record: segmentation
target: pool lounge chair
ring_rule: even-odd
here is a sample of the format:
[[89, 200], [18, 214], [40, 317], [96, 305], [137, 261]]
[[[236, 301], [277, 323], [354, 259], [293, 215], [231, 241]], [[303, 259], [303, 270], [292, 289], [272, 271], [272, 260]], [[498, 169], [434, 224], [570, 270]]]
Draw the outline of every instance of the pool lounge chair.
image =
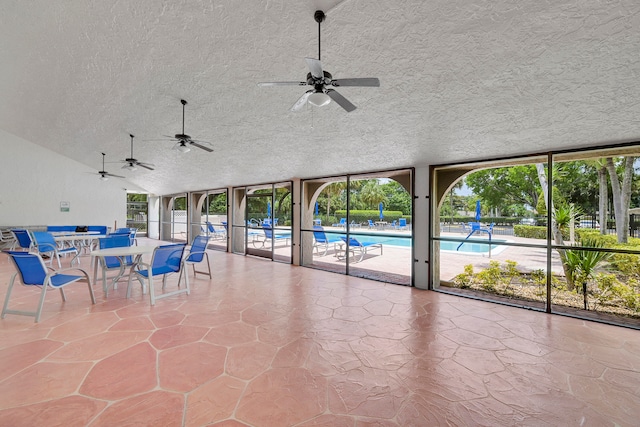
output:
[[264, 239], [254, 239], [252, 242], [254, 247], [259, 248], [257, 247], [264, 248], [266, 243], [274, 241], [274, 245], [279, 240], [284, 240], [286, 245], [290, 244], [291, 236], [291, 232], [278, 233], [274, 233], [272, 228], [269, 226], [263, 225]]
[[339, 227], [346, 228], [346, 218], [341, 218], [339, 223], [335, 223], [331, 225], [334, 227]]
[[206, 223], [209, 234], [214, 240], [217, 239], [222, 239], [226, 237], [226, 229], [216, 229], [214, 225], [212, 223], [207, 221]]
[[[348, 245], [345, 249], [344, 256], [346, 256], [346, 250], [350, 251], [355, 259], [354, 263], [355, 262], [361, 262], [370, 249], [380, 249], [380, 255], [384, 254], [383, 253], [383, 247], [382, 243], [376, 242], [360, 242], [356, 237], [350, 237], [348, 241]], [[346, 245], [347, 241], [347, 237], [339, 237]]]
[[336, 243], [342, 242], [341, 238], [332, 236], [328, 237], [325, 233], [323, 227], [319, 226], [313, 226], [314, 243], [313, 247], [314, 247], [319, 255], [320, 248], [325, 249], [321, 256], [325, 256], [327, 253], [329, 248], [329, 244], [333, 243], [334, 247], [334, 251], [337, 252]]

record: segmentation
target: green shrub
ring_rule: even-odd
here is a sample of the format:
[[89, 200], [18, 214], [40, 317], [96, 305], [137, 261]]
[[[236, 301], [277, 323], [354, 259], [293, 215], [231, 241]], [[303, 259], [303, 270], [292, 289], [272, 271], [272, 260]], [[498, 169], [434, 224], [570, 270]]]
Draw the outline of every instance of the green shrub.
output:
[[453, 282], [455, 286], [461, 288], [465, 289], [470, 287], [473, 283], [474, 273], [472, 264], [468, 264], [464, 266], [464, 272], [458, 275], [453, 278]]
[[616, 253], [612, 255], [610, 263], [617, 270], [621, 273], [629, 277], [640, 279], [640, 256], [638, 255], [622, 253]]
[[519, 237], [539, 239], [547, 239], [547, 231], [546, 227], [537, 226], [521, 225], [514, 225], [514, 236]]
[[606, 274], [598, 273], [595, 278], [597, 289], [595, 293], [595, 302], [594, 306], [601, 305], [614, 302], [614, 300], [619, 299], [625, 307], [636, 312], [640, 312], [640, 295], [638, 292], [638, 282], [635, 280], [630, 280], [630, 283], [636, 286], [631, 286], [618, 281], [614, 274]]

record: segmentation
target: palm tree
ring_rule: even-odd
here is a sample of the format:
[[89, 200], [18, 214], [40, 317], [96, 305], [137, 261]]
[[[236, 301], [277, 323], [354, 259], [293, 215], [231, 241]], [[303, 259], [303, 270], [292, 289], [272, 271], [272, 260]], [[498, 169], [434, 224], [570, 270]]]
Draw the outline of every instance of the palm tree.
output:
[[346, 181], [341, 181], [339, 182], [335, 182], [328, 185], [324, 190], [326, 194], [327, 198], [327, 222], [329, 222], [331, 199], [334, 196], [339, 196], [346, 188]]
[[360, 195], [360, 199], [366, 204], [369, 209], [374, 209], [382, 202], [386, 200], [386, 195], [381, 187], [376, 180], [371, 180], [365, 184], [362, 188]]

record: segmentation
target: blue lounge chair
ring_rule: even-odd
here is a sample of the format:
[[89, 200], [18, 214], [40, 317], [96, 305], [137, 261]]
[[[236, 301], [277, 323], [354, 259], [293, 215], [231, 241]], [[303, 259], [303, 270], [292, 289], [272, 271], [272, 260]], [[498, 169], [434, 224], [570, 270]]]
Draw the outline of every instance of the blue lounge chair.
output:
[[255, 248], [258, 244], [262, 245], [259, 247], [265, 247], [266, 242], [274, 242], [274, 246], [276, 241], [280, 240], [284, 240], [287, 246], [290, 242], [291, 236], [291, 232], [278, 233], [274, 233], [272, 228], [269, 226], [263, 225], [264, 239], [254, 239], [252, 242]]
[[339, 223], [335, 224], [332, 224], [333, 227], [339, 227], [346, 228], [346, 218], [341, 218]]
[[[88, 286], [92, 304], [96, 303], [93, 291], [89, 277], [85, 271], [77, 268], [71, 268], [54, 271], [48, 270], [39, 254], [15, 251], [6, 252], [14, 265], [17, 271], [11, 278], [0, 317], [4, 319], [6, 314], [13, 314], [31, 316], [35, 317], [35, 322], [39, 322], [46, 295], [46, 292], [49, 287], [60, 290], [63, 301], [67, 300], [63, 289], [65, 286], [83, 279], [86, 280]], [[13, 287], [18, 277], [23, 285], [30, 286], [39, 286], [41, 289], [41, 294], [36, 311], [26, 311], [10, 309], [8, 307]], [[79, 275], [67, 274], [69, 270], [74, 270], [83, 274]]]
[[335, 244], [343, 241], [338, 237], [330, 236], [329, 238], [325, 233], [323, 227], [319, 226], [313, 226], [314, 243], [314, 247], [319, 255], [319, 248], [322, 247], [324, 248], [323, 256], [327, 254], [329, 248], [329, 244], [334, 243], [334, 251], [338, 250], [337, 249]]
[[375, 223], [372, 221], [374, 220], [368, 219], [368, 227], [371, 229], [375, 228]]
[[398, 229], [406, 229], [407, 227], [407, 222], [406, 218], [399, 218], [398, 223]]
[[[380, 255], [384, 254], [383, 253], [383, 247], [382, 243], [376, 242], [360, 242], [356, 237], [350, 237], [347, 246], [345, 250], [345, 256], [347, 251], [350, 251], [355, 259], [354, 263], [355, 262], [361, 262], [370, 249], [380, 249]], [[347, 237], [340, 237], [343, 242], [347, 244]]]
[[207, 221], [206, 223], [209, 234], [209, 235], [215, 239], [221, 239], [225, 238], [226, 234], [226, 230], [216, 229], [215, 227], [212, 223]]
[[32, 232], [34, 245], [40, 254], [47, 254], [50, 258], [50, 265], [55, 257], [58, 264], [58, 268], [61, 268], [60, 255], [73, 253], [75, 255], [71, 262], [71, 266], [76, 259], [79, 263], [78, 255], [79, 255], [78, 249], [75, 247], [60, 248], [55, 240], [54, 236], [50, 232], [40, 231]]

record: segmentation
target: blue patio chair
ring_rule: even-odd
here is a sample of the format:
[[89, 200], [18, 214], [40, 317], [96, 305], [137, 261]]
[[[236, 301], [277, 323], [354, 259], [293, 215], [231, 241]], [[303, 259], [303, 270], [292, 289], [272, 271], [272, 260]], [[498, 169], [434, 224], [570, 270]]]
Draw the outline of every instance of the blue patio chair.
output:
[[[125, 268], [133, 265], [133, 260], [132, 256], [121, 257], [111, 256], [106, 256], [104, 257], [99, 257], [102, 274], [103, 290], [105, 294], [105, 297], [108, 297], [108, 291], [109, 287], [107, 283], [107, 272], [117, 269], [119, 274], [112, 278], [112, 285], [115, 290], [117, 282], [124, 274]], [[104, 249], [120, 247], [131, 247], [131, 241], [128, 234], [113, 234], [106, 237], [98, 239], [99, 243], [99, 249]]]
[[368, 226], [370, 229], [375, 228], [375, 222], [374, 224], [373, 220], [369, 219], [367, 220], [368, 222]]
[[10, 250], [12, 251], [16, 249], [16, 246], [22, 249], [27, 251], [31, 250], [33, 245], [33, 241], [30, 234], [29, 234], [28, 230], [24, 229], [13, 229], [11, 231], [15, 239], [13, 244]]
[[286, 246], [288, 245], [291, 238], [291, 233], [286, 232], [282, 233], [274, 233], [272, 228], [269, 226], [263, 226], [264, 239], [254, 239], [252, 242], [254, 247], [257, 247], [258, 242], [262, 245], [259, 247], [264, 247], [267, 242], [272, 243], [270, 242], [275, 242], [280, 240], [284, 240]]
[[[209, 239], [209, 236], [203, 235], [195, 237], [190, 248], [189, 252], [184, 261], [185, 265], [189, 264], [193, 266], [194, 278], [198, 274], [205, 274], [212, 278], [209, 257], [206, 251]], [[197, 270], [195, 264], [203, 262], [206, 257], [207, 271], [201, 271]], [[181, 276], [179, 280], [181, 280]]]
[[[78, 268], [70, 268], [58, 270], [48, 270], [39, 254], [16, 251], [6, 251], [17, 271], [11, 278], [5, 299], [1, 315], [4, 319], [6, 314], [12, 314], [30, 316], [35, 317], [35, 322], [39, 322], [46, 295], [46, 292], [49, 287], [60, 290], [63, 301], [66, 301], [66, 296], [63, 288], [67, 285], [85, 279], [87, 283], [92, 303], [95, 304], [96, 302], [89, 278], [86, 272]], [[38, 286], [42, 289], [38, 305], [35, 311], [27, 311], [11, 309], [8, 308], [11, 295], [16, 279], [19, 279], [24, 286]], [[82, 275], [73, 275], [65, 273], [72, 270], [82, 272]]]
[[332, 224], [333, 227], [339, 227], [346, 228], [346, 218], [341, 218], [338, 224]]
[[[188, 274], [185, 275], [186, 279], [186, 285], [185, 289], [180, 289], [180, 281], [178, 281], [178, 290], [163, 293], [163, 294], [156, 296], [153, 282], [153, 278], [157, 276], [162, 276], [163, 280], [163, 290], [165, 289], [167, 276], [173, 273], [180, 273], [184, 265], [183, 256], [186, 245], [182, 243], [159, 246], [155, 248], [150, 263], [141, 263], [137, 264], [137, 269], [129, 277], [127, 292], [127, 298], [130, 297], [132, 281], [133, 277], [141, 283], [143, 294], [145, 287], [145, 281], [149, 282], [149, 292], [151, 305], [155, 305], [155, 300], [183, 293], [190, 294]], [[141, 267], [147, 267], [142, 270]]]
[[334, 244], [334, 251], [337, 251], [336, 244], [342, 241], [338, 236], [334, 237], [334, 236], [327, 237], [326, 233], [324, 231], [323, 227], [319, 226], [313, 226], [314, 243], [314, 247], [319, 255], [319, 247], [323, 247], [324, 249], [322, 256], [325, 256], [327, 253], [329, 248], [329, 244]]
[[406, 218], [399, 218], [398, 223], [398, 229], [406, 229], [407, 227], [407, 222]]
[[118, 228], [114, 231], [109, 234], [110, 236], [113, 235], [128, 235], [131, 242], [131, 246], [136, 245], [137, 247], [137, 241], [136, 237], [137, 233], [137, 228], [133, 228], [125, 227], [123, 228]]
[[[361, 262], [370, 249], [380, 249], [380, 255], [384, 254], [383, 253], [383, 247], [382, 243], [376, 242], [360, 242], [356, 237], [350, 237], [348, 241], [347, 247], [345, 251], [349, 251], [353, 254], [354, 258], [356, 258], [354, 262]], [[341, 237], [341, 240], [345, 243], [347, 243], [347, 237]]]
[[34, 246], [40, 254], [47, 254], [50, 258], [50, 266], [55, 256], [58, 264], [58, 268], [61, 268], [60, 255], [64, 255], [73, 253], [75, 255], [71, 262], [72, 266], [74, 261], [79, 261], [78, 257], [79, 253], [77, 248], [72, 246], [64, 248], [59, 247], [54, 237], [50, 232], [40, 231], [32, 232]]

